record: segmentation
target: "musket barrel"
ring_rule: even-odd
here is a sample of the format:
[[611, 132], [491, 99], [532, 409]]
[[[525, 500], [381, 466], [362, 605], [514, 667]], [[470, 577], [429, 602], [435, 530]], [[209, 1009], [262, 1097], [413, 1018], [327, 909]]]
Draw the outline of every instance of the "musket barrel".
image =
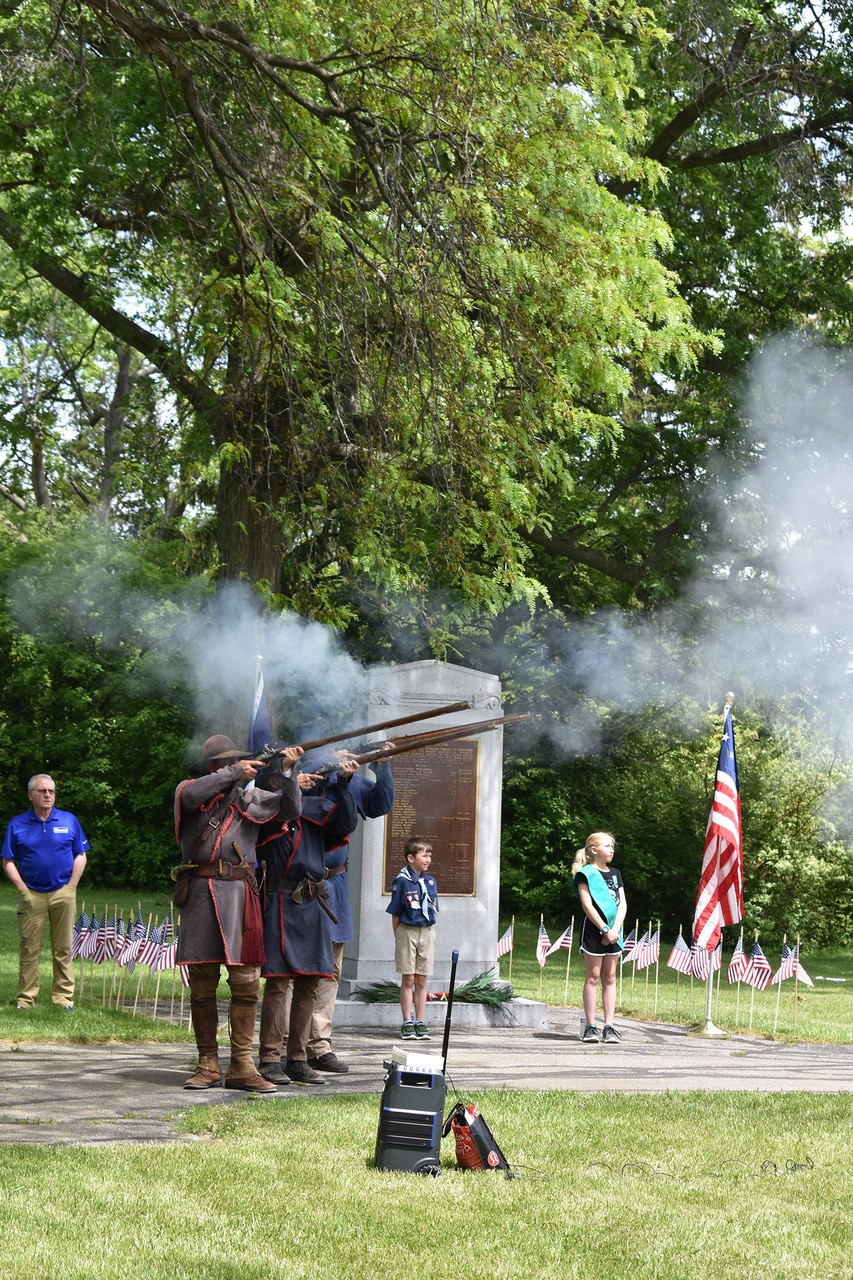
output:
[[354, 756], [359, 764], [368, 763], [414, 750], [431, 746], [462, 737], [472, 736], [499, 728], [511, 723], [530, 718], [528, 713], [520, 713], [514, 715], [496, 718], [420, 735], [412, 735], [401, 739], [391, 747], [382, 747]]
[[463, 710], [471, 710], [472, 699], [467, 699], [406, 716], [317, 738], [298, 744], [306, 751], [332, 743], [420, 721]]

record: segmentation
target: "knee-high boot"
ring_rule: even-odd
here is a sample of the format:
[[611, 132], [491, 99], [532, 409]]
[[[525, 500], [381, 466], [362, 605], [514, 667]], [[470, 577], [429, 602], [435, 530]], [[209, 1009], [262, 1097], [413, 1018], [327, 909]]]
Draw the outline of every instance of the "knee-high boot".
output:
[[218, 1023], [217, 1001], [215, 995], [207, 997], [190, 997], [191, 1018], [199, 1055], [198, 1067], [195, 1072], [185, 1083], [184, 1087], [191, 1089], [205, 1089], [220, 1085], [222, 1080], [218, 1057], [217, 1035]]
[[229, 1016], [230, 1022], [231, 1060], [226, 1073], [225, 1084], [227, 1088], [235, 1088], [262, 1093], [277, 1093], [276, 1086], [263, 1078], [256, 1069], [252, 1052], [254, 1037], [257, 1003], [257, 991], [252, 995], [234, 994], [233, 989]]

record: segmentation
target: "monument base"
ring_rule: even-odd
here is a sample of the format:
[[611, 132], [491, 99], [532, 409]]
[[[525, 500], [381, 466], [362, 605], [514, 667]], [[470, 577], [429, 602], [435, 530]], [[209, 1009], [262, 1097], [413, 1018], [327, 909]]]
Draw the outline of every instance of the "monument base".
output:
[[[499, 1027], [503, 1028], [520, 1027], [536, 1030], [548, 1030], [548, 1005], [525, 999], [513, 999], [498, 1007], [460, 1002], [453, 1003], [452, 1025], [454, 1029], [466, 1028]], [[334, 1028], [372, 1028], [399, 1031], [401, 1016], [399, 1006], [391, 1003], [365, 1003], [361, 1001], [338, 999], [335, 1007]], [[443, 1028], [447, 1009], [446, 1002], [427, 1002], [424, 1020], [430, 1028]]]

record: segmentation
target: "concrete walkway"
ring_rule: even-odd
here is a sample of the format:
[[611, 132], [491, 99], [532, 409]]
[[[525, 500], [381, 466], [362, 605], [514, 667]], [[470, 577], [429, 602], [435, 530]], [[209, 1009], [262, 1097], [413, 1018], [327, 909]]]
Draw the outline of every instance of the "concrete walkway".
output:
[[[448, 1083], [465, 1100], [475, 1100], [485, 1089], [553, 1089], [642, 1093], [697, 1090], [853, 1092], [853, 1046], [784, 1045], [743, 1036], [707, 1039], [688, 1035], [683, 1027], [622, 1021], [623, 1040], [619, 1046], [580, 1044], [577, 1011], [551, 1009], [548, 1031], [524, 1028], [466, 1027], [452, 1029], [447, 1062]], [[248, 1097], [235, 1090], [185, 1091], [182, 1084], [196, 1061], [192, 1045], [89, 1045], [0, 1042], [0, 1061], [8, 1086], [0, 1110], [0, 1141], [51, 1145], [204, 1140], [178, 1134], [173, 1114], [192, 1106], [235, 1105]], [[275, 1097], [285, 1103], [311, 1094], [329, 1097], [342, 1092], [382, 1094], [384, 1064], [396, 1040], [387, 1029], [343, 1028], [336, 1035], [335, 1050], [351, 1067], [348, 1075], [327, 1075], [323, 1086], [288, 1086]], [[405, 1047], [441, 1058], [441, 1035]]]

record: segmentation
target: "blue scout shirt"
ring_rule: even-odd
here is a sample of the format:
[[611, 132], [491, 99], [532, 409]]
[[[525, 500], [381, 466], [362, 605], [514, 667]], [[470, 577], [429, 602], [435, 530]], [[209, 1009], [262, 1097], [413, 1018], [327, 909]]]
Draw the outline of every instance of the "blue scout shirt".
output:
[[39, 892], [51, 892], [66, 886], [71, 876], [75, 857], [88, 851], [90, 846], [79, 822], [72, 813], [54, 808], [46, 820], [42, 821], [32, 808], [26, 812], [12, 818], [7, 827], [2, 849], [2, 859], [13, 860], [27, 888]]
[[391, 900], [385, 912], [399, 918], [401, 923], [410, 927], [429, 927], [435, 925], [435, 918], [438, 911], [438, 892], [436, 879], [427, 872], [418, 876], [408, 865], [399, 872], [392, 885]]

